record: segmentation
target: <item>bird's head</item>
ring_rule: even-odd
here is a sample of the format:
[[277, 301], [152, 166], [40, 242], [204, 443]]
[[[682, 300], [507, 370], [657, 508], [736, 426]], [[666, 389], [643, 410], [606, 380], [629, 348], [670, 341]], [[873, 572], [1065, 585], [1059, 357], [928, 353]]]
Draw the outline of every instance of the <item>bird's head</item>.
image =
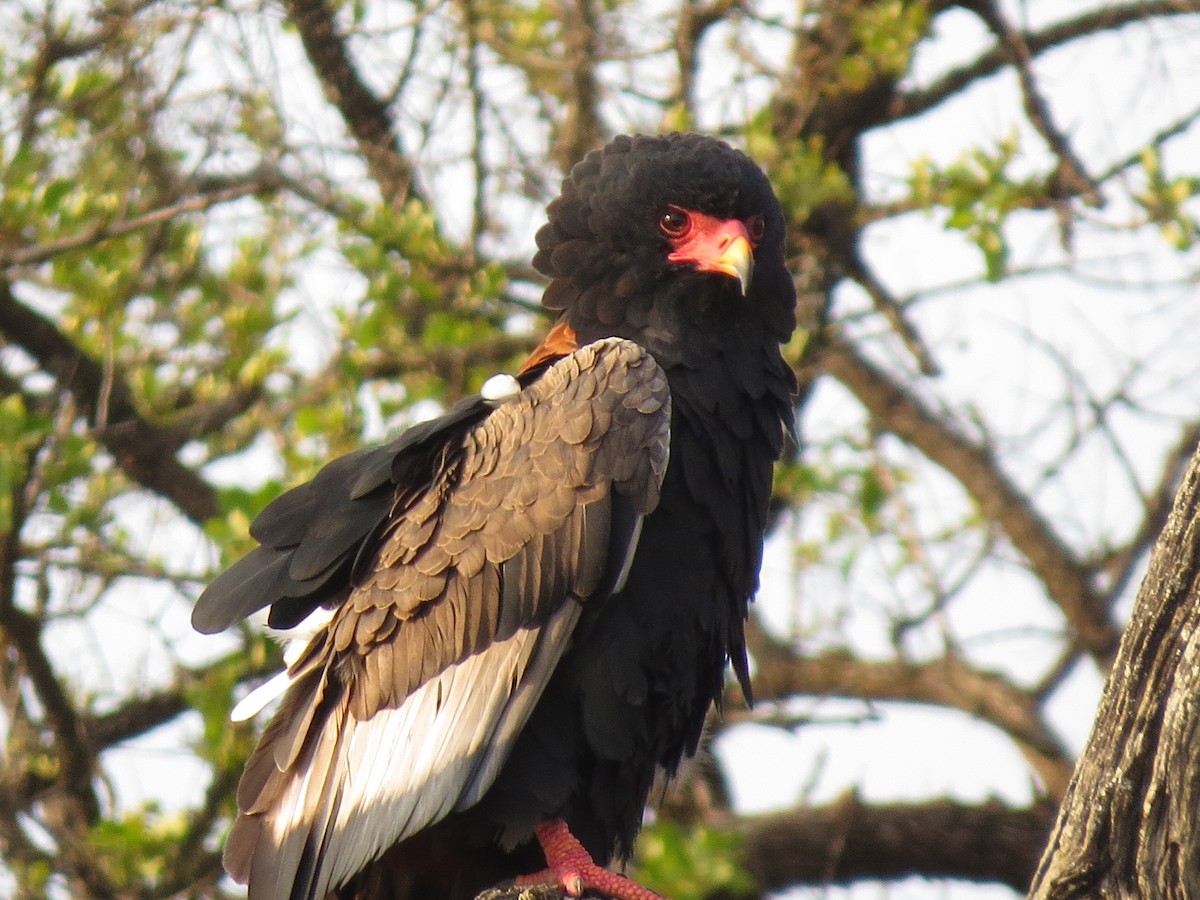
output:
[[565, 179], [561, 195], [548, 206], [548, 223], [539, 230], [534, 266], [551, 279], [542, 303], [558, 311], [583, 342], [612, 334], [633, 339], [656, 351], [676, 349], [693, 334], [716, 340], [731, 328], [754, 330], [777, 341], [786, 341], [794, 326], [795, 289], [784, 264], [784, 217], [765, 174], [751, 159], [719, 140], [694, 133], [657, 136], [622, 136], [584, 158]]

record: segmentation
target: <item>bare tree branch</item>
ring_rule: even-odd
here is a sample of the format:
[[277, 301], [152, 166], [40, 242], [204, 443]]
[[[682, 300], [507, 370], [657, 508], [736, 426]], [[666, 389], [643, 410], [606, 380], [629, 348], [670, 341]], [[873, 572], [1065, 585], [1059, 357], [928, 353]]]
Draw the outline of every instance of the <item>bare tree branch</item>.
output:
[[1020, 83], [1026, 113], [1031, 124], [1046, 142], [1060, 162], [1050, 192], [1052, 196], [1080, 196], [1091, 205], [1099, 205], [1100, 197], [1097, 186], [1059, 128], [1053, 121], [1049, 108], [1035, 80], [1032, 67], [1032, 54], [1028, 44], [1020, 33], [1009, 25], [994, 0], [975, 0], [972, 7], [994, 33], [1003, 47], [1007, 49]]
[[1037, 857], [1054, 816], [1050, 805], [1017, 810], [995, 801], [973, 806], [948, 800], [869, 807], [850, 794], [829, 807], [800, 809], [743, 821], [737, 826], [743, 834], [742, 862], [762, 894], [799, 885], [844, 884], [863, 879], [893, 879], [910, 875], [1003, 883], [1023, 892], [1036, 865]]
[[[1023, 35], [1024, 43], [1032, 57], [1056, 48], [1102, 32], [1114, 31], [1129, 25], [1156, 19], [1165, 19], [1200, 12], [1200, 0], [1134, 0], [1124, 4], [1103, 5], [1073, 18], [1058, 22], [1040, 31]], [[897, 121], [919, 115], [937, 106], [974, 83], [995, 73], [1010, 62], [1009, 49], [999, 44], [986, 51], [970, 63], [953, 70], [927, 88], [900, 94], [893, 104], [889, 121]]]
[[[19, 654], [24, 670], [43, 709], [59, 756], [57, 782], [81, 804], [88, 822], [99, 814], [99, 804], [91, 784], [95, 766], [95, 756], [74, 703], [68, 694], [42, 644], [42, 619], [26, 612], [16, 604], [16, 562], [21, 556], [20, 535], [29, 512], [24, 481], [17, 479], [10, 485], [8, 529], [0, 538], [0, 639]], [[33, 452], [29, 456], [32, 469]]]
[[1137, 569], [1138, 563], [1157, 538], [1167, 523], [1180, 482], [1200, 439], [1200, 423], [1194, 423], [1184, 429], [1174, 451], [1167, 455], [1157, 486], [1143, 499], [1143, 517], [1136, 532], [1129, 542], [1108, 555], [1098, 565], [1111, 576], [1110, 593], [1115, 596], [1122, 593]]
[[49, 320], [16, 299], [7, 281], [0, 281], [0, 333], [30, 353], [45, 371], [54, 376], [62, 389], [71, 391], [96, 429], [96, 434], [109, 450], [118, 464], [132, 479], [170, 500], [186, 515], [198, 524], [216, 515], [219, 508], [216, 491], [196, 473], [181, 464], [175, 456], [179, 448], [178, 438], [151, 424], [139, 413], [122, 378], [91, 358]]
[[285, 5], [293, 22], [299, 31], [306, 52], [329, 100], [339, 111], [356, 141], [371, 176], [376, 183], [385, 202], [394, 207], [401, 207], [414, 189], [412, 167], [392, 126], [387, 106], [364, 82], [352, 62], [345, 36], [338, 31], [333, 10], [325, 0], [286, 0]]
[[0, 269], [34, 265], [48, 261], [61, 254], [91, 246], [173, 220], [187, 214], [201, 212], [246, 196], [275, 190], [280, 186], [273, 169], [265, 166], [248, 174], [210, 185], [208, 191], [184, 198], [130, 217], [109, 222], [99, 222], [82, 232], [18, 249], [0, 253]]
[[879, 427], [912, 444], [931, 460], [955, 476], [989, 519], [999, 525], [1016, 548], [1022, 553], [1052, 599], [1058, 604], [1079, 640], [1105, 669], [1111, 661], [1119, 635], [1104, 598], [1093, 585], [1093, 573], [1080, 563], [1042, 515], [1001, 470], [988, 448], [974, 443], [925, 406], [911, 393], [865, 359], [857, 349], [835, 336], [820, 358], [827, 371], [858, 397]]
[[675, 101], [686, 109], [690, 118], [695, 112], [697, 101], [695, 87], [699, 63], [698, 49], [701, 41], [709, 29], [726, 18], [739, 4], [739, 0], [681, 0], [675, 32], [675, 51], [678, 74], [678, 84], [675, 94]]
[[601, 58], [598, 34], [598, 11], [594, 0], [557, 0], [561, 18], [573, 25], [565, 31], [564, 38], [566, 42], [565, 61], [567, 68], [565, 90], [566, 109], [562, 122], [557, 131], [552, 152], [561, 169], [565, 172], [588, 152], [603, 141], [603, 133], [599, 116], [599, 90], [596, 78], [595, 68]]
[[833, 695], [866, 699], [925, 703], [957, 709], [994, 725], [1013, 739], [1052, 797], [1061, 797], [1073, 769], [1071, 754], [1042, 722], [1036, 701], [1001, 675], [977, 670], [952, 652], [926, 663], [868, 661], [843, 651], [827, 651], [814, 655], [800, 654], [789, 646], [769, 637], [761, 628], [751, 628], [747, 639], [757, 665], [753, 681], [755, 698], [782, 700], [798, 694]]

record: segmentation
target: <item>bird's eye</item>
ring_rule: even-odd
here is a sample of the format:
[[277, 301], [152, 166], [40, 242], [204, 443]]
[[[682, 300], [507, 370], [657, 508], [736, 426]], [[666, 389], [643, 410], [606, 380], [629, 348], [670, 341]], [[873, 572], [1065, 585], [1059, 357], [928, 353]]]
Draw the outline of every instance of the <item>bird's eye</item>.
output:
[[662, 215], [659, 220], [659, 226], [662, 232], [669, 237], [676, 238], [684, 236], [691, 229], [691, 219], [687, 212], [677, 207], [669, 207]]
[[746, 222], [746, 231], [750, 236], [751, 242], [755, 244], [762, 240], [763, 236], [767, 229], [767, 224], [762, 216], [751, 216]]

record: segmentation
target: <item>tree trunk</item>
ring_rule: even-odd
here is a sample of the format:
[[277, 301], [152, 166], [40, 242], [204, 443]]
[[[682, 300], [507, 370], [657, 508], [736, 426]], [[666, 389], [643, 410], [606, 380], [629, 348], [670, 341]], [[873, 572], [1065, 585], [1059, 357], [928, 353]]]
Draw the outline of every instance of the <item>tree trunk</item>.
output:
[[1195, 454], [1187, 470], [1166, 527], [1159, 538], [1104, 693], [1090, 740], [1072, 779], [1029, 895], [1036, 900], [1064, 900], [1068, 898], [1200, 898], [1200, 816], [1200, 616], [1200, 453]]

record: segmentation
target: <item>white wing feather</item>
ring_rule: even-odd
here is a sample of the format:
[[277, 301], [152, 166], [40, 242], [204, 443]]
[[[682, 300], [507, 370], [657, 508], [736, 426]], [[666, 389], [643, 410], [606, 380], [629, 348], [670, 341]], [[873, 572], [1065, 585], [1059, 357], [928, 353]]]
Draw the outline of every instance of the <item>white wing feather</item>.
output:
[[[344, 703], [325, 725], [311, 764], [301, 778], [292, 779], [267, 825], [284, 856], [299, 859], [308, 849], [324, 848], [319, 870], [304, 897], [323, 897], [396, 842], [445, 817], [452, 809], [470, 807], [489, 787], [506, 758], [532, 704], [536, 702], [562, 654], [581, 611], [580, 603], [571, 600], [558, 609], [545, 626], [525, 629], [448, 668], [409, 695], [398, 708], [382, 708], [364, 722], [351, 717]], [[273, 864], [270, 871], [253, 870], [250, 883], [253, 896], [289, 896], [290, 885], [277, 885], [278, 870]], [[329, 805], [329, 816], [318, 815], [314, 824], [324, 832], [307, 834], [300, 824], [312, 821], [311, 807], [323, 803]]]

